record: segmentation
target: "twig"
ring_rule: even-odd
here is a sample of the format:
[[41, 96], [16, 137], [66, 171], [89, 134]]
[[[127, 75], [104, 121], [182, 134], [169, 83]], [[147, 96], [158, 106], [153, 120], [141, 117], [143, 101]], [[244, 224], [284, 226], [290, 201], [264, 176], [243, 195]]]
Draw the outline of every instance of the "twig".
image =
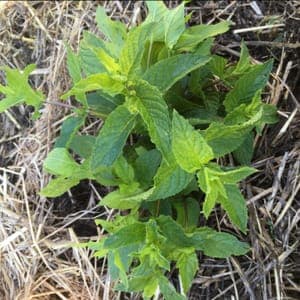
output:
[[275, 24], [271, 25], [268, 25], [253, 27], [238, 29], [234, 30], [233, 33], [236, 34], [248, 32], [253, 31], [260, 31], [260, 30], [276, 28], [285, 26], [285, 24]]

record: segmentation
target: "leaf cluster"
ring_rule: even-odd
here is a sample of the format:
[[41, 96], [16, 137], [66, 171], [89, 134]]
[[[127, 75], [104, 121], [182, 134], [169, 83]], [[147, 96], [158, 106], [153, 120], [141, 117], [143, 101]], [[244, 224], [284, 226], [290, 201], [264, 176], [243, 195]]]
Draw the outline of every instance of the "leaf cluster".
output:
[[[198, 25], [187, 28], [184, 12], [184, 3], [170, 10], [160, 1], [147, 1], [148, 15], [143, 23], [128, 30], [122, 22], [110, 20], [102, 6], [97, 9], [96, 20], [104, 39], [85, 31], [77, 54], [67, 49], [67, 66], [74, 85], [61, 99], [72, 97], [78, 101], [79, 107], [63, 124], [54, 148], [44, 162], [44, 169], [55, 176], [41, 192], [41, 196], [57, 197], [84, 179], [91, 179], [113, 190], [100, 201], [100, 205], [119, 210], [112, 221], [95, 220], [107, 232], [107, 236], [97, 243], [87, 243], [99, 258], [107, 256], [110, 277], [117, 282], [116, 289], [133, 292], [142, 292], [145, 299], [149, 299], [159, 290], [166, 299], [185, 299], [198, 268], [197, 250], [209, 256], [221, 258], [245, 254], [249, 249], [248, 245], [229, 234], [198, 226], [202, 213], [207, 219], [218, 203], [225, 210], [232, 224], [245, 234], [247, 230], [247, 206], [237, 184], [257, 170], [249, 166], [253, 153], [254, 132], [260, 133], [264, 125], [276, 122], [276, 108], [261, 101], [261, 94], [272, 68], [272, 61], [257, 65], [252, 64], [246, 46], [242, 43], [240, 60], [235, 64], [222, 57], [211, 53], [214, 37], [227, 31], [231, 23], [226, 21], [213, 25]], [[22, 73], [6, 69], [8, 86], [0, 86], [0, 91], [8, 95], [0, 104], [0, 112], [22, 101], [38, 107], [42, 97], [28, 86], [28, 68]], [[104, 119], [104, 124], [96, 136], [80, 134], [89, 114]], [[178, 270], [180, 281], [180, 294], [167, 279], [173, 265]], [[219, 158], [232, 153], [237, 166], [229, 168], [218, 164]], [[19, 93], [20, 89], [11, 78], [12, 71], [19, 76], [27, 93]]]

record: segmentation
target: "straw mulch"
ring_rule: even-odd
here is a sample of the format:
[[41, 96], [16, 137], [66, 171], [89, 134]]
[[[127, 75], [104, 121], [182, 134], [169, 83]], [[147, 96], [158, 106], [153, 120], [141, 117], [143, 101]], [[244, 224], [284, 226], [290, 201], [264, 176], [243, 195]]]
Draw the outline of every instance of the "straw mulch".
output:
[[[42, 170], [42, 162], [50, 150], [64, 118], [71, 113], [71, 103], [59, 101], [59, 96], [71, 85], [65, 66], [65, 41], [76, 50], [83, 30], [88, 29], [97, 33], [94, 18], [97, 4], [105, 5], [110, 15], [129, 24], [140, 22], [145, 16], [145, 7], [141, 1], [101, 1], [97, 3], [90, 1], [1, 1], [0, 6], [0, 65], [22, 68], [29, 63], [34, 63], [38, 66], [31, 84], [47, 93], [47, 102], [38, 121], [30, 120], [30, 108], [20, 106], [0, 115], [0, 299], [6, 300], [51, 299], [139, 299], [139, 295], [123, 295], [113, 292], [113, 285], [107, 275], [105, 261], [93, 260], [91, 251], [74, 247], [70, 244], [97, 238], [99, 233], [93, 222], [94, 217], [108, 218], [113, 212], [106, 210], [100, 210], [96, 205], [103, 192], [101, 188], [87, 181], [58, 199], [46, 199], [38, 195], [39, 189], [48, 182], [49, 178]], [[262, 136], [256, 138], [256, 152], [253, 164], [260, 171], [241, 185], [247, 200], [250, 218], [248, 235], [244, 236], [234, 231], [221, 210], [217, 209], [214, 216], [210, 218], [209, 225], [216, 228], [230, 230], [242, 240], [249, 241], [253, 250], [243, 257], [233, 257], [226, 260], [216, 260], [200, 255], [199, 270], [190, 294], [190, 299], [300, 299], [300, 255], [299, 251], [300, 189], [299, 169], [300, 165], [300, 79], [299, 56], [300, 1], [193, 1], [188, 4], [187, 12], [194, 11], [192, 23], [211, 23], [230, 18], [234, 23], [233, 29], [248, 28], [245, 32], [230, 32], [217, 40], [215, 51], [233, 60], [237, 59], [241, 39], [245, 40], [254, 59], [261, 62], [273, 57], [275, 65], [265, 98], [267, 102], [277, 105], [280, 122], [265, 129]], [[268, 29], [252, 30], [254, 26], [271, 25]], [[100, 120], [91, 120], [91, 128], [98, 127]], [[167, 1], [168, 5], [175, 6], [179, 1]], [[0, 82], [4, 80], [3, 73], [0, 73]]]

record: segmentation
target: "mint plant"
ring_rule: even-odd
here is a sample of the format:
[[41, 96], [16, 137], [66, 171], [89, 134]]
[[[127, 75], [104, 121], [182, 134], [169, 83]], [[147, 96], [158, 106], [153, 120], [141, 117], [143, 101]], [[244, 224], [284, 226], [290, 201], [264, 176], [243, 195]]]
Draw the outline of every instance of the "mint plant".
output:
[[[65, 99], [72, 97], [78, 102], [78, 108], [64, 122], [53, 149], [44, 162], [44, 170], [55, 176], [40, 194], [46, 197], [58, 197], [84, 179], [94, 180], [104, 186], [115, 188], [98, 203], [117, 210], [112, 220], [95, 220], [108, 234], [98, 242], [90, 242], [84, 245], [95, 250], [95, 256], [99, 258], [107, 256], [109, 274], [116, 283], [115, 289], [130, 292], [142, 292], [145, 300], [161, 293], [165, 299], [185, 299], [198, 268], [197, 250], [211, 257], [223, 258], [233, 255], [243, 255], [249, 251], [249, 246], [229, 233], [219, 232], [211, 228], [198, 226], [200, 217], [209, 218], [217, 203], [224, 209], [233, 225], [243, 233], [247, 232], [247, 208], [245, 200], [238, 186], [239, 182], [257, 171], [249, 166], [253, 153], [254, 132], [260, 134], [265, 124], [276, 123], [276, 108], [262, 102], [261, 96], [272, 68], [272, 61], [257, 65], [252, 64], [246, 46], [242, 43], [240, 60], [235, 64], [220, 56], [211, 53], [214, 37], [227, 31], [231, 23], [226, 21], [213, 25], [198, 25], [189, 27], [185, 24], [189, 17], [184, 15], [184, 3], [169, 11], [161, 1], [146, 1], [149, 15], [141, 25], [127, 29], [122, 22], [110, 20], [102, 6], [97, 9], [96, 18], [99, 29], [106, 38], [102, 38], [85, 31], [77, 54], [67, 48], [67, 66], [74, 85], [60, 98]], [[0, 85], [0, 92], [6, 94], [6, 98], [0, 102], [0, 112], [22, 102], [34, 106], [38, 110], [44, 98], [41, 93], [33, 90], [28, 83], [28, 76], [34, 67], [28, 66], [23, 72], [6, 68], [7, 86]], [[103, 119], [104, 123], [97, 136], [80, 134], [89, 114]], [[169, 272], [174, 268], [178, 269], [180, 286], [178, 291], [169, 280]], [[237, 167], [222, 165], [220, 158], [228, 155], [233, 155]]]

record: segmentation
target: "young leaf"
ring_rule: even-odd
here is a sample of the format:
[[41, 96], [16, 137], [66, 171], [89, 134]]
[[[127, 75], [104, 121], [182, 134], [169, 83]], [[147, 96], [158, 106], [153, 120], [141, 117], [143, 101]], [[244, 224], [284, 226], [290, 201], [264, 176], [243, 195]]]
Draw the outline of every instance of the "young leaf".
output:
[[233, 184], [238, 182], [252, 174], [258, 171], [254, 168], [250, 167], [241, 167], [232, 169], [222, 170], [219, 166], [215, 164], [211, 164], [212, 168], [208, 169], [210, 174], [219, 178], [220, 178], [221, 182], [224, 183], [229, 184]]
[[98, 136], [97, 136], [91, 158], [91, 168], [95, 174], [99, 168], [112, 165], [113, 163], [120, 155], [128, 137], [134, 127], [136, 115], [130, 113], [124, 105], [120, 105], [109, 115], [104, 124]]
[[206, 218], [208, 218], [217, 201], [219, 195], [224, 195], [222, 196], [226, 197], [226, 194], [225, 189], [219, 177], [215, 176], [211, 173], [209, 168], [205, 167], [201, 169], [200, 170], [197, 174], [199, 186], [201, 190], [205, 192], [205, 199], [203, 207], [203, 211]]
[[72, 177], [68, 178], [62, 177], [61, 176], [51, 180], [46, 187], [45, 187], [40, 191], [40, 195], [46, 197], [57, 197], [63, 194], [68, 191], [68, 190], [74, 186], [78, 185], [80, 181], [78, 178], [74, 178]]
[[96, 90], [101, 90], [106, 93], [112, 96], [119, 94], [123, 91], [124, 85], [121, 78], [111, 76], [105, 73], [101, 73], [99, 74], [94, 74], [87, 77], [79, 81], [66, 93], [60, 97], [64, 100], [73, 95], [78, 96], [82, 95], [84, 93]]
[[213, 152], [206, 142], [202, 135], [193, 128], [186, 119], [181, 116], [174, 110], [173, 114], [172, 127], [172, 150], [178, 164], [186, 171], [192, 173], [197, 170], [201, 168], [201, 166], [209, 161], [214, 158]]
[[58, 175], [66, 177], [72, 177], [72, 176], [80, 171], [81, 166], [77, 163], [75, 161], [71, 156], [67, 149], [65, 148], [54, 148], [48, 155], [43, 165], [45, 170], [54, 175]]
[[141, 62], [146, 44], [149, 39], [149, 35], [151, 28], [153, 25], [152, 23], [145, 25], [136, 27], [131, 29], [129, 33], [125, 44], [121, 51], [119, 61], [120, 67], [122, 73], [128, 76], [128, 78], [137, 77], [141, 72]]
[[184, 32], [180, 37], [174, 48], [178, 52], [180, 52], [193, 51], [201, 42], [210, 37], [212, 37], [225, 32], [228, 31], [230, 23], [229, 21], [224, 21], [214, 25], [198, 25], [187, 28]]
[[147, 81], [152, 85], [156, 86], [161, 92], [165, 92], [173, 85], [179, 80], [185, 76], [192, 71], [207, 63], [211, 58], [195, 54], [179, 54], [165, 59], [158, 62], [149, 68], [143, 75], [143, 79]]
[[118, 57], [120, 50], [123, 46], [126, 39], [126, 26], [122, 23], [118, 21], [114, 21], [109, 18], [106, 14], [104, 7], [100, 6], [98, 6], [96, 13], [96, 17], [97, 25], [101, 32], [103, 32], [106, 37], [112, 42], [111, 47], [116, 57]]
[[236, 82], [233, 89], [227, 94], [224, 103], [227, 113], [233, 110], [241, 104], [246, 103], [250, 103], [254, 96], [256, 92], [264, 87], [268, 81], [269, 75], [272, 69], [273, 61], [271, 60], [266, 63], [256, 66], [249, 72], [240, 77]]
[[245, 232], [247, 223], [247, 212], [246, 203], [235, 183], [250, 175], [256, 171], [255, 168], [243, 167], [228, 171], [224, 171], [215, 164], [210, 164], [210, 166], [202, 168], [197, 174], [200, 187], [206, 194], [203, 210], [206, 217], [206, 219], [209, 215], [216, 202], [219, 202], [226, 210], [232, 223], [236, 225], [241, 231]]
[[224, 78], [225, 80], [225, 68], [227, 63], [227, 59], [224, 58], [220, 56], [216, 55], [214, 55], [210, 61], [209, 63], [209, 67], [211, 71], [213, 74], [214, 75], [223, 80]]
[[246, 233], [247, 227], [247, 220], [248, 218], [246, 202], [238, 187], [234, 184], [225, 184], [225, 186], [227, 197], [220, 196], [219, 201], [227, 213], [229, 218], [231, 222], [235, 225], [244, 233]]
[[174, 9], [168, 11], [164, 18], [164, 25], [163, 23], [165, 35], [165, 42], [168, 48], [172, 49], [185, 29], [184, 10], [184, 3], [181, 4]]
[[4, 112], [4, 111], [13, 106], [20, 104], [24, 102], [28, 105], [30, 105], [34, 107], [36, 111], [39, 109], [45, 97], [41, 92], [32, 89], [28, 82], [28, 78], [31, 72], [36, 68], [34, 64], [29, 65], [22, 71], [16, 69], [12, 69], [8, 67], [2, 67], [6, 74], [6, 79], [7, 83], [6, 87], [0, 84], [0, 92], [6, 95], [5, 99], [0, 100], [0, 113]]
[[176, 264], [176, 266], [179, 270], [180, 277], [183, 289], [184, 292], [187, 293], [190, 287], [198, 268], [198, 258], [192, 247], [192, 251], [186, 252], [182, 252], [182, 254], [180, 255]]
[[120, 71], [120, 67], [119, 64], [117, 64], [116, 60], [107, 53], [104, 49], [100, 48], [91, 48], [91, 49], [99, 60], [104, 66], [107, 71], [112, 74], [116, 74]]
[[107, 46], [104, 41], [100, 39], [96, 36], [95, 35], [90, 33], [91, 32], [84, 31], [83, 34], [83, 38], [80, 43], [79, 55], [80, 61], [80, 65], [82, 69], [86, 76], [93, 74], [103, 73], [106, 72], [106, 68], [103, 65], [99, 60], [96, 55], [92, 50], [92, 48], [96, 48], [107, 49]]
[[241, 44], [241, 51], [240, 58], [237, 65], [236, 66], [233, 72], [233, 74], [241, 74], [247, 71], [251, 65], [250, 57], [248, 49], [245, 43], [243, 41]]
[[131, 187], [129, 187], [129, 192], [127, 192], [123, 187], [123, 190], [118, 190], [111, 192], [102, 199], [100, 203], [103, 206], [107, 206], [111, 208], [120, 209], [130, 209], [135, 208], [139, 206], [141, 202], [147, 199], [152, 195], [153, 189], [149, 189], [148, 191], [144, 191], [138, 188], [134, 188], [136, 189], [132, 191]]
[[146, 19], [144, 23], [149, 23], [153, 22], [157, 23], [161, 22], [164, 17], [168, 12], [169, 11], [163, 2], [163, 1], [160, 0], [156, 1], [147, 0], [145, 1], [148, 9], [148, 14]]
[[246, 243], [238, 241], [237, 238], [230, 234], [221, 232], [217, 232], [207, 227], [202, 227], [204, 228], [200, 228], [193, 233], [192, 238], [195, 248], [204, 252], [204, 254], [211, 257], [222, 258], [226, 258], [232, 255], [243, 255], [249, 251], [249, 247]]

